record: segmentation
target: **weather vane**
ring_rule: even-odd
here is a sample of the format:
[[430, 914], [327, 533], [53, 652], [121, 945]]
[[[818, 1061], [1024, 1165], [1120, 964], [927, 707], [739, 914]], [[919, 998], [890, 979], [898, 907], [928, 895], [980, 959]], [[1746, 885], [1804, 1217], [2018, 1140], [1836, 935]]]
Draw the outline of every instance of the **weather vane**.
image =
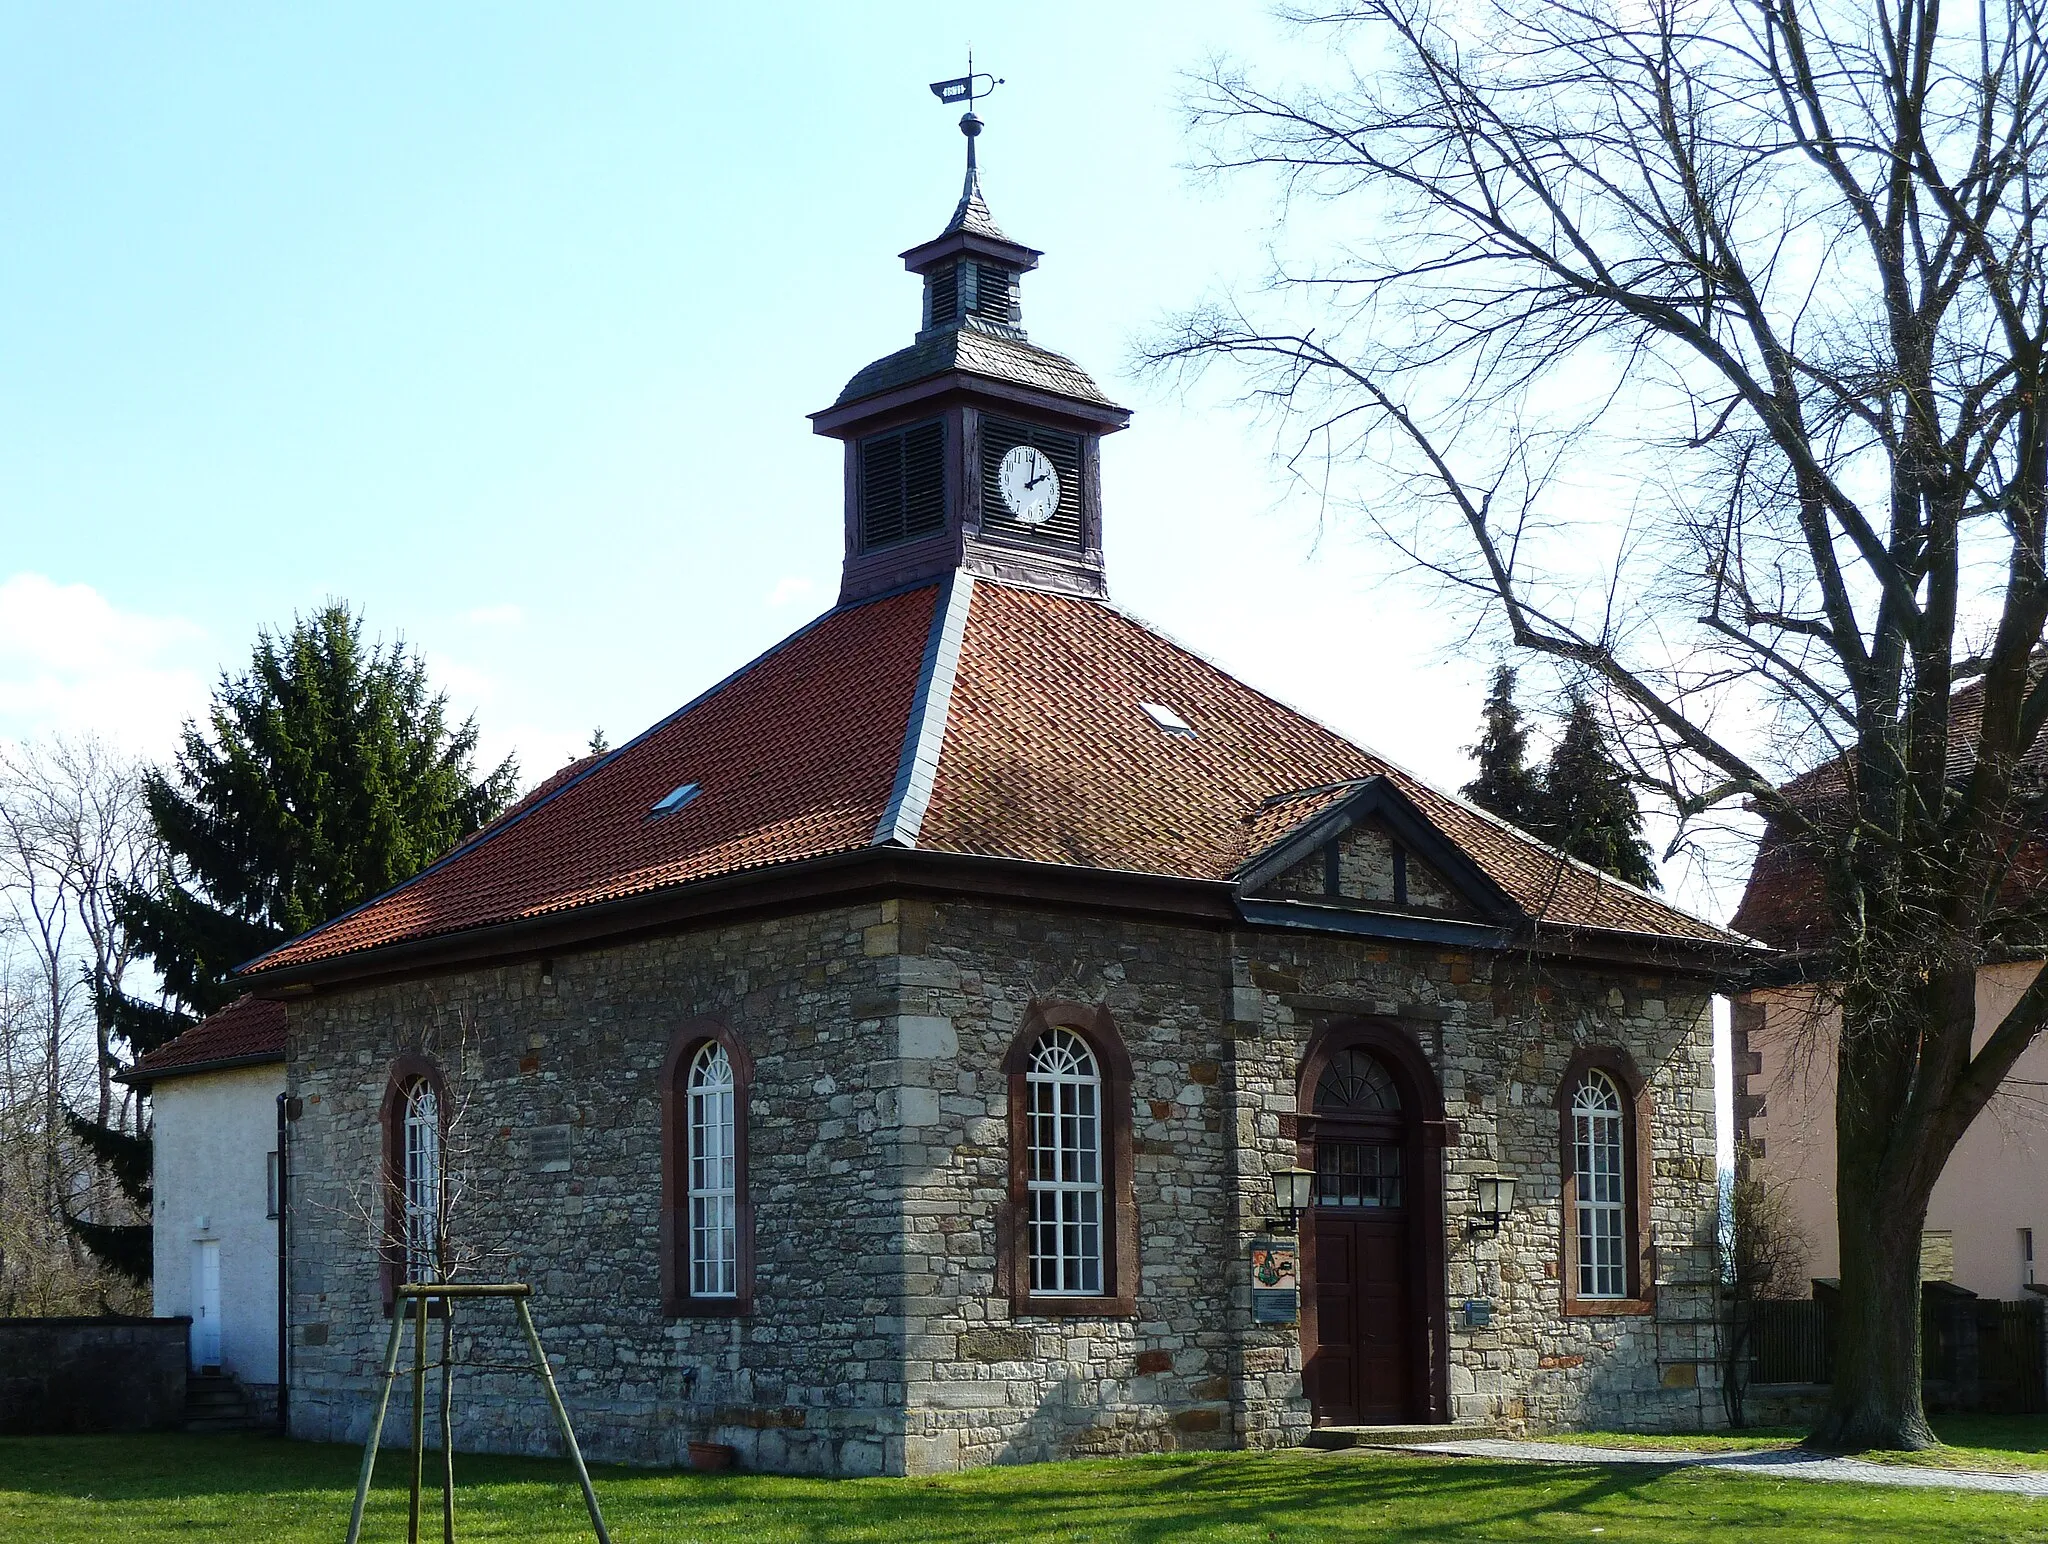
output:
[[975, 139], [982, 127], [982, 122], [973, 110], [976, 99], [987, 96], [1005, 81], [984, 72], [978, 73], [974, 70], [971, 46], [968, 52], [968, 72], [961, 77], [931, 83], [929, 89], [943, 103], [949, 104], [964, 101], [968, 109], [959, 122], [961, 130], [968, 140], [968, 164], [971, 171], [975, 165]]

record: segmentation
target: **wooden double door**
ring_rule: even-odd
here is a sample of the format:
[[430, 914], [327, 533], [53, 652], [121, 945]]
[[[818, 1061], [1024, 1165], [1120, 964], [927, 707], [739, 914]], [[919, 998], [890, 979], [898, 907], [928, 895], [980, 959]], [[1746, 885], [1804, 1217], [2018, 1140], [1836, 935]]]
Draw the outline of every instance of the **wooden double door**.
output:
[[1352, 1217], [1320, 1208], [1313, 1215], [1310, 1240], [1315, 1339], [1305, 1370], [1305, 1384], [1316, 1424], [1339, 1425], [1397, 1424], [1418, 1419], [1413, 1376], [1418, 1325], [1411, 1306], [1411, 1260], [1405, 1219]]
[[1421, 1115], [1428, 1095], [1415, 1071], [1395, 1068], [1362, 1046], [1330, 1056], [1302, 1121], [1302, 1159], [1315, 1173], [1310, 1210], [1302, 1218], [1304, 1388], [1317, 1425], [1384, 1425], [1442, 1419], [1432, 1392], [1437, 1331], [1432, 1308], [1440, 1308], [1441, 1188], [1434, 1171], [1440, 1155], [1423, 1143]]

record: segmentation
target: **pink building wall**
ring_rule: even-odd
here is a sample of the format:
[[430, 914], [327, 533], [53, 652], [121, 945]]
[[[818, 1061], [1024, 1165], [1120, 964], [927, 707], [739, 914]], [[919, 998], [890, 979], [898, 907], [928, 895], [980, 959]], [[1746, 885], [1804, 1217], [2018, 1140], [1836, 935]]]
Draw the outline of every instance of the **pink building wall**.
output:
[[[2006, 1084], [1958, 1144], [1931, 1199], [1926, 1229], [1953, 1236], [1955, 1283], [1988, 1298], [2022, 1298], [2028, 1279], [2048, 1283], [2048, 1037], [2030, 1046]], [[1831, 1009], [1816, 1017], [1809, 992], [1787, 990], [1756, 993], [1737, 1002], [1734, 1020], [1738, 1135], [1761, 1146], [1763, 1172], [1790, 1181], [1794, 1209], [1808, 1242], [1810, 1276], [1838, 1276], [1838, 1241], [1834, 1218], [1834, 1042], [1840, 1019]], [[2037, 962], [1986, 967], [1978, 977], [1976, 1043], [1981, 1044], [2040, 968]], [[2029, 1278], [2022, 1229], [2032, 1232], [2035, 1266]]]

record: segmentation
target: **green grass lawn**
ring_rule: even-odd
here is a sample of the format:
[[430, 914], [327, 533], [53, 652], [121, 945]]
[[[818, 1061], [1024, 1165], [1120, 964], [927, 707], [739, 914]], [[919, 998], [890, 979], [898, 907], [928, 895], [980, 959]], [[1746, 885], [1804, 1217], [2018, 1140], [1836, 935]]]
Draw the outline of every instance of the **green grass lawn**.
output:
[[[1856, 1456], [1875, 1462], [1993, 1471], [2048, 1470], [2048, 1416], [1945, 1415], [1931, 1418], [1942, 1447], [1919, 1453], [1871, 1452]], [[1586, 1446], [1714, 1452], [1777, 1448], [1797, 1444], [1805, 1434], [1803, 1428], [1763, 1428], [1731, 1433], [1685, 1435], [1585, 1432], [1544, 1439]]]
[[[1654, 1468], [1540, 1467], [1356, 1452], [1205, 1455], [1008, 1467], [931, 1480], [827, 1480], [602, 1469], [594, 1477], [618, 1544], [753, 1541], [781, 1544], [1055, 1540], [1099, 1544], [1313, 1544], [1333, 1540], [1590, 1540], [1608, 1544], [1674, 1544], [1707, 1539], [1775, 1543], [1948, 1544], [2048, 1539], [2048, 1501], [1932, 1490], [1891, 1490]], [[287, 1444], [266, 1437], [0, 1438], [0, 1539], [48, 1544], [164, 1544], [217, 1539], [282, 1544], [339, 1544], [359, 1454], [347, 1448]], [[466, 1457], [458, 1461], [460, 1538], [544, 1544], [588, 1537], [579, 1497], [563, 1463]], [[382, 1462], [365, 1543], [404, 1538], [403, 1458]]]

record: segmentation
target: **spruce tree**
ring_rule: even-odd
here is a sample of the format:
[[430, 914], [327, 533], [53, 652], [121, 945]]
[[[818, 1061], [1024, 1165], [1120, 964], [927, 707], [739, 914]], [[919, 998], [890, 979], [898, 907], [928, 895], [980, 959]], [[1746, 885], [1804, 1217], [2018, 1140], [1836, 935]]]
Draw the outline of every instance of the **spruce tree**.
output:
[[[220, 678], [204, 727], [187, 722], [173, 766], [144, 774], [144, 795], [153, 825], [171, 860], [156, 888], [122, 893], [116, 914], [141, 956], [152, 963], [168, 1001], [160, 1006], [105, 987], [95, 993], [99, 1011], [137, 1054], [146, 1053], [241, 995], [234, 967], [405, 880], [501, 812], [515, 794], [516, 766], [510, 757], [480, 779], [475, 776], [476, 722], [448, 723], [446, 696], [432, 691], [424, 663], [403, 643], [365, 642], [361, 619], [342, 603], [331, 603], [280, 635], [261, 633], [246, 672]], [[92, 1127], [78, 1132], [131, 1196], [147, 1204], [148, 1139]], [[148, 1230], [79, 1226], [79, 1235], [103, 1260], [132, 1274], [148, 1259]]]
[[1479, 744], [1467, 749], [1478, 764], [1478, 776], [1462, 788], [1463, 795], [1482, 808], [1518, 826], [1527, 827], [1536, 816], [1541, 795], [1540, 779], [1526, 764], [1528, 733], [1513, 695], [1517, 677], [1513, 668], [1501, 664], [1494, 672], [1492, 686], [1484, 706], [1483, 731]]
[[1650, 848], [1643, 839], [1641, 819], [1630, 778], [1612, 750], [1591, 700], [1576, 692], [1570, 698], [1563, 729], [1546, 765], [1532, 830], [1569, 855], [1648, 891], [1661, 888]]

